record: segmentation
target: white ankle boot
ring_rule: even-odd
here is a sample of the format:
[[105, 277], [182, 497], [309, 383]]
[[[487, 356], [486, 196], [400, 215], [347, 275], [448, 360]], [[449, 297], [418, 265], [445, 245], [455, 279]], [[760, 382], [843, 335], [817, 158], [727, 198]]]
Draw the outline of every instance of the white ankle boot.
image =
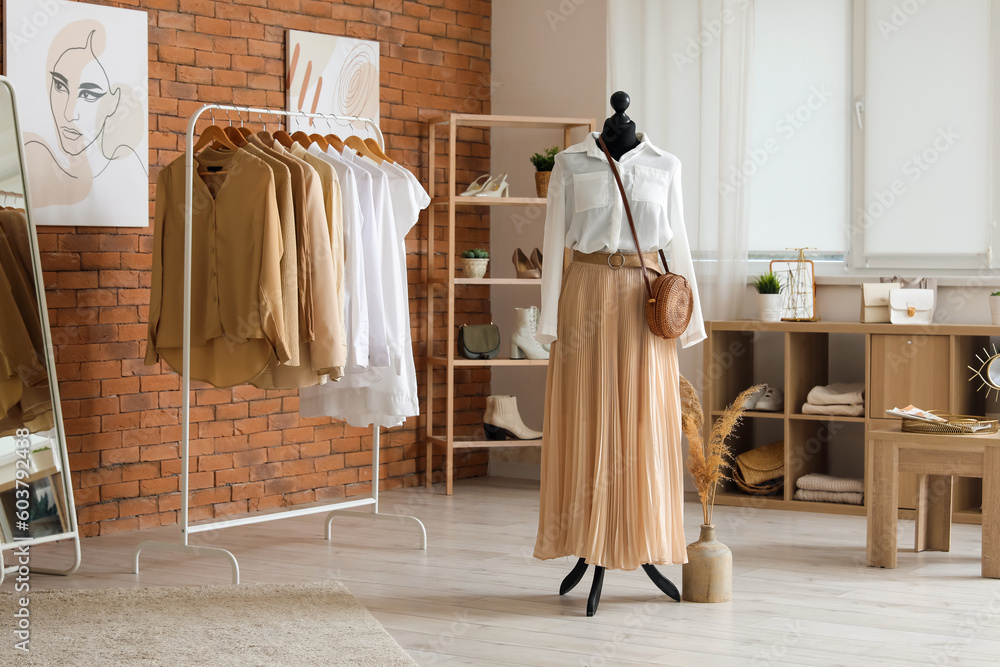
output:
[[534, 440], [541, 439], [542, 433], [528, 428], [520, 418], [515, 396], [487, 396], [487, 405], [484, 417], [484, 427], [488, 440], [505, 440], [509, 438], [523, 440]]
[[535, 340], [535, 334], [537, 330], [540, 312], [537, 307], [533, 306], [529, 308], [515, 308], [516, 319], [515, 324], [515, 330], [511, 338], [511, 359], [549, 359], [549, 351]]

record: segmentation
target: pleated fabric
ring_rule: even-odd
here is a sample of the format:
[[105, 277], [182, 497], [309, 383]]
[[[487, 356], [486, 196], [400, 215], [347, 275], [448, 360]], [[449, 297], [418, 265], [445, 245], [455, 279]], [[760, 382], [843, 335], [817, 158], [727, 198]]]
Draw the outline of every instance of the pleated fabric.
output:
[[557, 340], [552, 343], [548, 368], [541, 473], [540, 517], [534, 556], [542, 560], [568, 556], [583, 557], [587, 563], [611, 569], [633, 570], [643, 564], [670, 564], [687, 562], [683, 526], [683, 478], [680, 423], [679, 374], [675, 341], [660, 339], [650, 332], [644, 320], [645, 289], [641, 269], [572, 262], [564, 275], [559, 302]]

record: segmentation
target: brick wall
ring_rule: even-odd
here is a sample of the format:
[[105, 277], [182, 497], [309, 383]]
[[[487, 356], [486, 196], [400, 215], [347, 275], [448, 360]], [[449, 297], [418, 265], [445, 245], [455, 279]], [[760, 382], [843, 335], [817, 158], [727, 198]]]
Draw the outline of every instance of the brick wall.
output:
[[[284, 108], [285, 30], [289, 28], [380, 41], [381, 115], [388, 153], [427, 184], [427, 133], [423, 120], [445, 112], [490, 113], [490, 0], [348, 0], [344, 2], [305, 0], [139, 0], [97, 3], [147, 10], [149, 30], [150, 212], [159, 169], [181, 155], [189, 114], [207, 102]], [[179, 506], [179, 378], [162, 366], [143, 365], [151, 272], [152, 227], [136, 230], [101, 228], [42, 228], [39, 237], [78, 514], [83, 535], [106, 534], [177, 522]], [[300, 419], [296, 391], [265, 391], [248, 386], [222, 390], [200, 385], [192, 399], [192, 518], [198, 519], [359, 494], [370, 491], [371, 428], [353, 428], [332, 419]], [[423, 415], [381, 435], [381, 488], [390, 489], [424, 482]], [[419, 369], [427, 342], [424, 276], [427, 213], [407, 238], [412, 333]], [[462, 370], [458, 375], [458, 424], [479, 424], [489, 383], [488, 370]], [[489, 170], [489, 133], [462, 131], [458, 177], [462, 184]], [[489, 246], [487, 216], [461, 214], [459, 246]], [[489, 312], [488, 291], [482, 288], [465, 292], [458, 306], [471, 322]], [[486, 474], [485, 452], [459, 450], [455, 460], [459, 478]], [[421, 397], [425, 396], [425, 372], [418, 369]]]

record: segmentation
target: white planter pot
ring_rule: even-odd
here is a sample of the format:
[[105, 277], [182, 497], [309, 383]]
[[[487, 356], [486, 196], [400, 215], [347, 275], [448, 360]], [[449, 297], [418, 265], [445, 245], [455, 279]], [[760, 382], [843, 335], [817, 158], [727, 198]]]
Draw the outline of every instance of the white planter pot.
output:
[[759, 320], [766, 322], [777, 322], [781, 320], [782, 310], [782, 294], [757, 294], [758, 304]]
[[1000, 326], [1000, 296], [991, 296], [989, 298], [992, 320], [992, 324]]
[[488, 266], [489, 258], [460, 258], [464, 277], [472, 279], [480, 279], [484, 277]]

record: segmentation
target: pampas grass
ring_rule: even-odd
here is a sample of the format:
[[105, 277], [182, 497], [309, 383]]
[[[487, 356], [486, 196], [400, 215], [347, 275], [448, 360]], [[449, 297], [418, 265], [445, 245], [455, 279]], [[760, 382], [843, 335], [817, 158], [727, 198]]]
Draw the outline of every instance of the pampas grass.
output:
[[733, 455], [727, 441], [742, 418], [746, 399], [765, 385], [755, 385], [741, 392], [716, 421], [712, 428], [707, 443], [703, 438], [702, 432], [704, 420], [703, 411], [697, 394], [690, 382], [680, 375], [680, 392], [682, 411], [682, 430], [689, 442], [688, 468], [694, 480], [703, 508], [703, 518], [706, 525], [712, 524], [715, 497], [719, 484], [728, 478], [724, 471], [731, 467], [729, 460]]

